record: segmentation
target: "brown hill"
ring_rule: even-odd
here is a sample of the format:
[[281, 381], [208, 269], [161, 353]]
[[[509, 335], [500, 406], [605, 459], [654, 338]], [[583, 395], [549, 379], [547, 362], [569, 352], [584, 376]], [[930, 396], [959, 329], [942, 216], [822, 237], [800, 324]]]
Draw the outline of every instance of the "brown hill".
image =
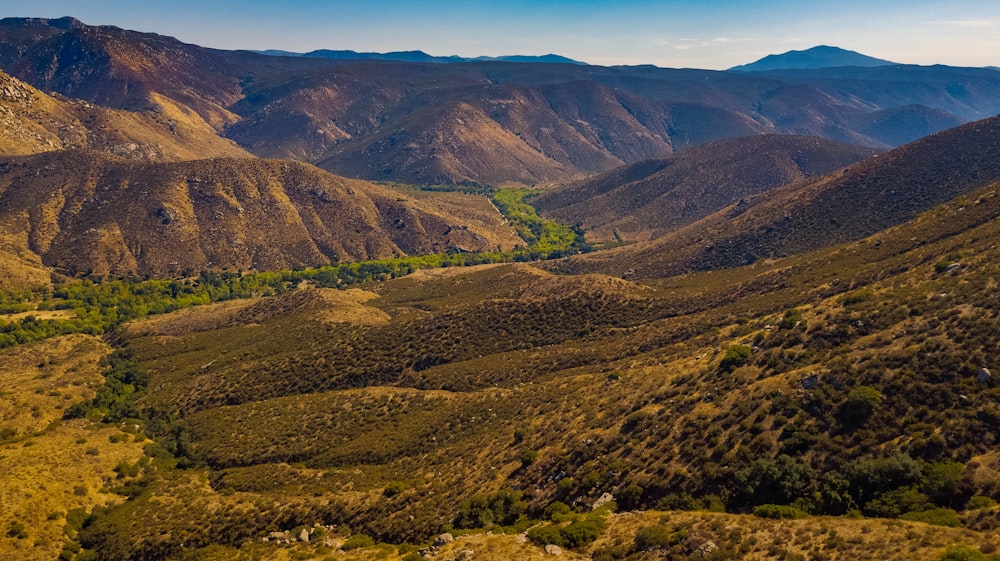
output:
[[[148, 94], [155, 92], [166, 95], [194, 108], [216, 127], [237, 119], [225, 108], [240, 98], [238, 78], [227, 75], [222, 57], [207, 49], [184, 44], [170, 37], [124, 30], [109, 26], [88, 26], [70, 18], [51, 20], [28, 18], [8, 18], [0, 21], [0, 36], [7, 44], [21, 39], [16, 55], [4, 61], [4, 68], [16, 76], [42, 89], [112, 107], [145, 108]], [[24, 35], [27, 30], [34, 32], [25, 40]]]
[[174, 163], [141, 163], [76, 149], [0, 160], [0, 223], [3, 233], [42, 257], [44, 263], [68, 274], [171, 276], [203, 269], [273, 270], [341, 261], [441, 252], [457, 247], [473, 250], [508, 249], [520, 241], [485, 198], [468, 196], [464, 208], [446, 200], [440, 203], [434, 198], [409, 196], [368, 183], [340, 178], [305, 164], [251, 159], [221, 159]]
[[664, 237], [598, 256], [578, 258], [560, 266], [575, 271], [598, 271], [616, 274], [627, 272], [645, 277], [670, 275], [693, 270], [733, 267], [771, 258], [791, 255], [829, 245], [859, 239], [910, 219], [933, 206], [1000, 179], [1000, 117], [993, 117], [933, 135], [827, 176], [782, 187], [742, 201]]
[[815, 175], [825, 174], [880, 153], [880, 150], [839, 143], [815, 137], [759, 135], [714, 142], [696, 147], [665, 159], [641, 162], [543, 194], [533, 202], [537, 207], [563, 222], [580, 224], [593, 239], [611, 239], [616, 229], [632, 239], [656, 237], [696, 221], [720, 209], [756, 194]]
[[605, 68], [584, 65], [487, 62], [446, 64], [328, 60], [305, 57], [270, 57], [247, 52], [218, 51], [181, 43], [172, 38], [105, 27], [91, 27], [71, 19], [52, 20], [9, 18], [0, 21], [0, 67], [40, 88], [120, 108], [148, 108], [154, 92], [189, 107], [214, 127], [260, 156], [303, 159], [345, 176], [423, 183], [545, 183], [569, 180], [720, 139], [764, 133], [817, 135], [839, 141], [885, 147], [950, 124], [944, 113], [915, 118], [897, 117], [884, 126], [871, 127], [874, 120], [905, 105], [919, 105], [970, 121], [1000, 112], [1000, 74], [991, 69], [897, 66], [864, 69], [737, 73], [634, 67]]
[[148, 96], [148, 109], [140, 113], [109, 109], [82, 101], [50, 96], [0, 70], [0, 155], [25, 155], [54, 150], [83, 147], [112, 153], [126, 158], [156, 161], [170, 161], [224, 157], [252, 157], [248, 153], [231, 141], [222, 138], [194, 112], [166, 97], [153, 93]]

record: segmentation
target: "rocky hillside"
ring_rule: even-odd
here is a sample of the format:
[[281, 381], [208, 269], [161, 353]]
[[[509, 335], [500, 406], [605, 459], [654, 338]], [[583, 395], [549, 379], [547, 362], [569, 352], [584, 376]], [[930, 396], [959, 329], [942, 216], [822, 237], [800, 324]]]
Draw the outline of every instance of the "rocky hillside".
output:
[[696, 147], [665, 159], [642, 162], [547, 192], [532, 202], [548, 214], [566, 223], [581, 225], [593, 240], [610, 240], [615, 230], [628, 239], [648, 239], [682, 227], [743, 199], [804, 178], [825, 174], [878, 154], [880, 150], [838, 143], [815, 137], [761, 135], [715, 142]]
[[41, 257], [45, 264], [69, 274], [174, 276], [206, 269], [274, 270], [335, 262], [462, 250], [491, 250], [513, 247], [519, 239], [484, 197], [467, 196], [464, 206], [426, 197], [415, 198], [373, 184], [336, 177], [306, 164], [252, 159], [219, 159], [177, 163], [150, 163], [127, 161], [110, 155], [78, 150], [0, 159], [0, 232]]
[[70, 148], [85, 148], [111, 153], [125, 158], [153, 161], [173, 161], [220, 157], [253, 157], [233, 142], [219, 137], [207, 123], [187, 107], [155, 93], [149, 94], [147, 109], [141, 112], [110, 109], [84, 101], [48, 95], [0, 70], [0, 155], [23, 155]]

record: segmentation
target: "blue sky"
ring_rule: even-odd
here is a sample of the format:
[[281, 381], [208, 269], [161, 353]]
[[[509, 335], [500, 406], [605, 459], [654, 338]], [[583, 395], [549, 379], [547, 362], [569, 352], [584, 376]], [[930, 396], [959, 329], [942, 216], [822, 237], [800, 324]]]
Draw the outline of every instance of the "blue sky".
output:
[[575, 0], [432, 1], [260, 0], [173, 0], [165, 3], [146, 0], [3, 0], [0, 16], [75, 17], [91, 25], [109, 25], [170, 35], [191, 43], [223, 49], [282, 49], [301, 52], [321, 48], [374, 51], [421, 50], [437, 55], [560, 54], [595, 64], [654, 64], [659, 66], [721, 69], [755, 60], [763, 56], [826, 43], [902, 63], [968, 66], [1000, 65], [1000, 0], [841, 0], [837, 1], [785, 0]]

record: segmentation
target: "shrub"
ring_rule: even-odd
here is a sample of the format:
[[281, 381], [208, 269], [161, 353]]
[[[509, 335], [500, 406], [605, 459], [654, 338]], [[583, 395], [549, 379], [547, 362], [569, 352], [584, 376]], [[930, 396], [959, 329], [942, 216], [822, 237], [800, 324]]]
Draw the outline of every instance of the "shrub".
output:
[[884, 399], [883, 394], [876, 389], [869, 386], [859, 386], [852, 389], [849, 393], [847, 399], [840, 409], [840, 414], [842, 422], [847, 426], [856, 428], [862, 425], [878, 408]]
[[506, 526], [514, 524], [527, 509], [527, 503], [523, 500], [519, 491], [504, 489], [491, 496], [478, 495], [462, 501], [459, 514], [454, 521], [454, 525], [458, 528], [483, 528], [494, 524]]
[[356, 549], [366, 548], [374, 546], [374, 540], [370, 536], [363, 534], [355, 534], [348, 538], [341, 547], [343, 550], [348, 551]]
[[906, 513], [901, 518], [907, 520], [922, 522], [933, 525], [952, 527], [962, 527], [963, 525], [955, 510], [947, 508], [937, 508], [928, 510]]
[[998, 557], [994, 555], [988, 556], [978, 550], [961, 546], [949, 546], [941, 556], [939, 561], [994, 561]]
[[782, 319], [778, 325], [779, 329], [785, 330], [794, 328], [802, 318], [802, 314], [800, 310], [793, 308], [786, 311]]
[[527, 535], [530, 540], [540, 545], [554, 544], [561, 547], [580, 548], [590, 544], [597, 540], [601, 535], [605, 526], [604, 516], [606, 512], [603, 508], [587, 514], [577, 516], [570, 524], [563, 526], [557, 526], [553, 524], [548, 524], [532, 528], [528, 531]]
[[527, 537], [533, 542], [539, 545], [546, 545], [550, 544], [562, 547], [565, 546], [565, 542], [558, 527], [551, 525], [535, 526], [527, 531]]
[[730, 372], [741, 366], [747, 364], [750, 360], [752, 352], [750, 347], [745, 345], [735, 345], [728, 348], [719, 366], [719, 372]]
[[647, 551], [664, 548], [670, 546], [670, 534], [667, 529], [662, 526], [656, 525], [640, 528], [636, 533], [634, 542], [636, 551]]
[[565, 520], [567, 515], [571, 513], [571, 508], [566, 504], [560, 501], [555, 501], [547, 506], [544, 510], [544, 518], [555, 521]]
[[761, 518], [778, 519], [795, 519], [806, 518], [809, 514], [799, 509], [791, 506], [770, 504], [765, 504], [754, 507], [753, 514]]
[[388, 498], [395, 496], [403, 492], [406, 488], [406, 484], [402, 482], [398, 481], [390, 481], [386, 486], [383, 491], [383, 495]]
[[534, 450], [526, 449], [521, 452], [519, 458], [523, 466], [529, 466], [533, 464], [537, 460], [538, 456], [538, 452]]
[[21, 539], [26, 539], [28, 536], [25, 526], [21, 523], [16, 521], [11, 521], [7, 531], [6, 536], [10, 538]]
[[966, 510], [975, 510], [992, 507], [997, 505], [996, 501], [990, 497], [982, 495], [975, 495], [970, 498], [966, 505]]
[[605, 523], [603, 517], [596, 515], [589, 515], [570, 524], [570, 525], [560, 529], [565, 545], [571, 548], [579, 548], [590, 544], [597, 540], [601, 535], [605, 527]]

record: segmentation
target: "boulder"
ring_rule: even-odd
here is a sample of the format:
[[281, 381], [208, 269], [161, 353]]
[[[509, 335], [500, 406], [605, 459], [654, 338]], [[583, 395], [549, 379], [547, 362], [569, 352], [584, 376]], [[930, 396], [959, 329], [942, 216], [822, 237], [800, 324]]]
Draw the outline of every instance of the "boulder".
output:
[[454, 536], [450, 533], [443, 533], [434, 539], [432, 543], [433, 547], [440, 547], [447, 544], [454, 542]]
[[987, 383], [992, 379], [992, 375], [988, 368], [983, 367], [985, 368], [981, 368], [977, 374], [977, 380], [981, 383]]
[[713, 553], [717, 549], [717, 545], [713, 541], [709, 540], [699, 546], [695, 552], [696, 555], [700, 557], [706, 557]]
[[592, 506], [592, 510], [595, 510], [615, 500], [613, 495], [609, 493], [604, 493], [594, 502]]
[[553, 544], [547, 544], [544, 549], [547, 554], [557, 556], [562, 554], [563, 552], [562, 548]]
[[813, 374], [802, 378], [801, 384], [803, 388], [807, 390], [813, 390], [817, 388], [819, 384], [819, 375]]
[[299, 541], [304, 542], [309, 542], [310, 538], [310, 534], [308, 530], [304, 528], [303, 528], [299, 534], [298, 537]]

